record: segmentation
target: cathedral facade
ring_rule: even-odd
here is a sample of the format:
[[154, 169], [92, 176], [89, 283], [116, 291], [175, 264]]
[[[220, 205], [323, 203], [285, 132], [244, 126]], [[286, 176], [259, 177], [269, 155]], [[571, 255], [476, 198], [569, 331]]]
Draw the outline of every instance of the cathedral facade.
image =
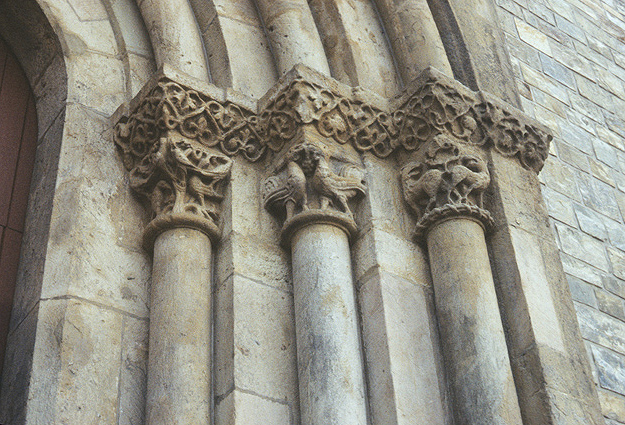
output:
[[625, 2], [613, 0], [0, 0], [0, 140], [4, 153], [0, 161], [0, 284], [1, 424], [294, 425], [625, 425]]

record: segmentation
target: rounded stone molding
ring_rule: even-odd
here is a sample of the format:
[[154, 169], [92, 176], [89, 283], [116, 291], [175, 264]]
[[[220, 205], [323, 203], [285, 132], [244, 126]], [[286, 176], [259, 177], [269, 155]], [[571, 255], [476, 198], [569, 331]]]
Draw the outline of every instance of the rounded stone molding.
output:
[[281, 233], [281, 245], [289, 251], [292, 238], [298, 230], [310, 225], [323, 224], [332, 225], [341, 229], [346, 233], [350, 242], [353, 240], [357, 233], [357, 226], [353, 218], [349, 215], [345, 213], [337, 211], [324, 209], [309, 209], [294, 216], [284, 223]]
[[431, 229], [442, 222], [456, 218], [463, 218], [475, 221], [479, 224], [485, 232], [489, 232], [494, 226], [494, 220], [490, 212], [482, 208], [473, 205], [463, 204], [460, 205], [448, 204], [435, 209], [425, 214], [419, 221], [415, 227], [413, 234], [415, 239], [425, 241], [427, 240], [427, 235]]
[[220, 238], [221, 233], [217, 225], [210, 220], [201, 217], [192, 213], [182, 212], [180, 213], [174, 213], [159, 215], [146, 226], [143, 237], [143, 246], [148, 252], [152, 252], [154, 248], [154, 243], [157, 237], [162, 233], [168, 230], [178, 228], [188, 228], [197, 230], [207, 235], [213, 244], [217, 243]]

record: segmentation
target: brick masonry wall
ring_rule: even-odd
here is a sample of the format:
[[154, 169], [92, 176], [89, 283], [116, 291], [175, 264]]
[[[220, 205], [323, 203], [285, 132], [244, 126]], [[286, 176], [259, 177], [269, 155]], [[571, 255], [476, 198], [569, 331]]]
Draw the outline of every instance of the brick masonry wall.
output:
[[608, 425], [625, 424], [625, 0], [497, 0], [505, 36], [524, 110], [551, 127], [556, 135], [551, 151], [551, 156], [540, 176], [546, 202], [577, 312], [580, 325], [598, 388], [602, 409]]

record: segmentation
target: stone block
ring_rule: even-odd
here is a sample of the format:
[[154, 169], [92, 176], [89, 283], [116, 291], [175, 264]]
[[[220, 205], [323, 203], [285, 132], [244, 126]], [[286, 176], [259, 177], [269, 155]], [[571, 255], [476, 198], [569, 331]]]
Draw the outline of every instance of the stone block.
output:
[[361, 235], [352, 247], [354, 271], [354, 278], [361, 283], [366, 279], [368, 274], [378, 269], [390, 273], [419, 285], [430, 287], [431, 283], [430, 272], [424, 249], [414, 242], [374, 228]]
[[574, 147], [588, 155], [592, 155], [593, 151], [592, 142], [594, 135], [585, 130], [566, 121], [560, 121], [559, 124], [561, 137], [564, 142]]
[[594, 308], [598, 308], [597, 299], [594, 286], [582, 280], [570, 275], [567, 275], [567, 279], [573, 300], [580, 302]]
[[560, 242], [562, 251], [578, 259], [586, 262], [602, 270], [608, 271], [608, 263], [604, 247], [601, 242], [590, 236], [586, 235], [579, 231], [570, 227], [556, 223], [556, 227]]
[[589, 235], [601, 240], [606, 240], [608, 235], [607, 234], [606, 229], [601, 216], [588, 208], [585, 207], [578, 204], [574, 204], [575, 213], [581, 230]]
[[65, 69], [64, 57], [60, 54], [53, 58], [51, 62], [44, 68], [43, 75], [32, 87], [36, 102], [38, 121], [38, 128], [39, 134], [38, 139], [40, 142], [42, 138], [58, 118], [65, 108], [65, 102], [67, 98], [67, 77]]
[[625, 225], [613, 220], [604, 219], [604, 223], [607, 230], [609, 240], [612, 246], [617, 248], [621, 250], [621, 251], [625, 251]]
[[398, 167], [370, 154], [363, 154], [363, 162], [367, 171], [366, 179], [368, 188], [367, 196], [361, 203], [361, 208], [357, 209], [355, 218], [362, 232], [366, 231], [368, 227], [372, 225], [381, 230], [406, 237], [412, 233], [414, 223], [408, 213], [401, 190]]
[[603, 287], [607, 290], [614, 294], [618, 295], [620, 297], [625, 299], [625, 281], [618, 279], [613, 276], [606, 276], [603, 280]]
[[556, 307], [557, 300], [555, 300], [550, 288], [545, 282], [549, 282], [542, 253], [535, 248], [542, 244], [538, 237], [520, 229], [511, 228], [511, 236], [515, 251], [517, 265], [520, 275], [520, 281], [525, 302], [527, 306], [527, 313], [532, 325], [533, 340], [538, 344], [545, 345], [558, 352], [565, 352], [565, 347]]
[[550, 160], [546, 162], [541, 174], [541, 177], [547, 187], [557, 191], [560, 193], [573, 200], [582, 200], [576, 182], [575, 173], [568, 167], [564, 164], [556, 160]]
[[542, 191], [547, 207], [548, 212], [551, 217], [568, 225], [574, 227], [578, 226], [573, 208], [573, 202], [568, 198], [553, 190], [548, 187], [543, 187]]
[[122, 330], [121, 367], [119, 381], [119, 425], [133, 425], [145, 423], [145, 400], [147, 388], [148, 335], [149, 322], [143, 319], [139, 319], [126, 315], [123, 319]]
[[[602, 109], [597, 105], [584, 97], [580, 95], [575, 92], [569, 92], [570, 102], [571, 106], [574, 110], [596, 122], [602, 122], [604, 118]], [[594, 131], [598, 132], [599, 127]]]
[[532, 86], [531, 90], [534, 101], [545, 109], [555, 114], [560, 117], [565, 118], [566, 116], [566, 111], [569, 106], [563, 103], [554, 97], [547, 93], [546, 93], [539, 89]]
[[583, 29], [571, 21], [560, 15], [556, 14], [555, 17], [555, 22], [557, 27], [568, 35], [576, 39], [581, 42], [586, 42], [586, 37]]
[[603, 279], [607, 274], [607, 273], [587, 264], [587, 263], [572, 257], [561, 252], [560, 254], [563, 266], [565, 272], [570, 274], [596, 286], [601, 288]]
[[554, 14], [550, 9], [541, 3], [530, 1], [528, 4], [528, 9], [530, 12], [544, 21], [552, 25], [555, 25], [555, 21]]
[[594, 69], [591, 63], [581, 56], [571, 47], [563, 46], [553, 43], [551, 46], [553, 52], [553, 56], [556, 60], [577, 73], [582, 75], [590, 79], [595, 79]]
[[258, 12], [253, 1], [251, 0], [215, 0], [214, 2], [217, 13], [222, 17], [226, 17], [231, 19], [240, 21], [248, 25], [260, 27], [262, 26], [258, 16]]
[[0, 423], [7, 424], [20, 424], [25, 422], [26, 408], [29, 395], [29, 389], [36, 333], [37, 334], [38, 304], [16, 325], [14, 330], [9, 334], [5, 353], [0, 392]]
[[22, 242], [22, 252], [21, 262], [16, 283], [16, 289], [13, 302], [13, 327], [21, 322], [39, 300], [47, 248], [47, 243], [41, 243], [47, 240], [56, 179], [56, 174], [63, 127], [64, 114], [61, 114], [54, 123], [37, 149], [29, 197], [29, 209], [27, 214]]
[[[282, 400], [293, 408], [297, 407], [298, 396], [294, 314], [292, 294], [266, 285], [235, 274], [220, 287], [215, 295], [218, 318], [216, 324], [216, 394], [219, 398], [235, 387], [239, 389], [258, 394], [263, 394], [273, 399]], [[232, 332], [227, 326], [232, 326]]]
[[578, 169], [586, 172], [590, 172], [589, 159], [587, 154], [568, 144], [564, 138], [561, 142], [558, 138], [555, 144], [557, 145], [558, 155], [560, 159]]
[[614, 101], [614, 95], [608, 91], [601, 87], [594, 81], [588, 79], [580, 75], [576, 75], [576, 79], [580, 94], [598, 105], [611, 105]]
[[555, 80], [560, 82], [565, 85], [574, 90], [576, 90], [576, 84], [573, 72], [568, 68], [564, 66], [555, 60], [551, 57], [544, 54], [540, 54], [540, 60], [542, 65], [542, 69], [545, 74], [551, 77]]
[[[152, 48], [145, 25], [139, 9], [135, 1], [128, 0], [111, 0], [110, 4], [121, 32], [118, 36], [122, 36], [127, 50], [130, 53], [140, 55], [147, 58], [153, 56]], [[72, 0], [76, 3], [81, 3], [83, 0]]]
[[625, 395], [618, 394], [599, 388], [598, 391], [599, 398], [604, 416], [609, 419], [625, 423]]
[[531, 46], [552, 57], [552, 54], [548, 37], [539, 31], [535, 28], [529, 25], [523, 20], [516, 18], [515, 21], [517, 29], [520, 39], [527, 43]]
[[625, 138], [625, 120], [621, 117], [614, 113], [608, 112], [604, 110], [605, 121], [607, 125], [609, 130], [616, 133]]
[[256, 424], [289, 425], [294, 423], [294, 417], [289, 405], [280, 400], [276, 400], [257, 394], [235, 389], [216, 404], [215, 421], [215, 425], [243, 425]]
[[264, 208], [261, 195], [261, 184], [267, 176], [262, 166], [244, 161], [234, 161], [226, 197], [223, 202], [223, 234], [227, 235], [233, 230], [238, 234], [264, 240], [271, 245], [278, 242], [281, 228], [280, 223]]
[[94, 51], [113, 56], [119, 53], [117, 49], [117, 45], [114, 33], [108, 18], [108, 13], [104, 10], [100, 1], [90, 0], [83, 2], [80, 0], [70, 0], [74, 3], [70, 5], [70, 1], [59, 3], [55, 3], [53, 7], [56, 9], [55, 16], [59, 17], [57, 24], [62, 28], [60, 31], [67, 35], [64, 40], [66, 44], [65, 51], [65, 55], [80, 55], [88, 51]]
[[603, 290], [598, 289], [594, 292], [596, 292], [596, 297], [598, 304], [598, 308], [603, 312], [625, 321], [625, 308], [623, 303], [623, 299]]
[[99, 423], [113, 423], [117, 422], [118, 393], [121, 353], [122, 315], [114, 311], [76, 300], [49, 300], [40, 302], [32, 375], [38, 378], [31, 381], [31, 385], [27, 415], [27, 423], [48, 423], [51, 417], [58, 423], [72, 424]]
[[130, 91], [129, 96], [136, 96], [144, 86], [148, 80], [156, 71], [156, 64], [152, 58], [148, 58], [134, 53], [129, 53], [128, 58], [130, 66], [130, 73], [129, 77], [130, 81]]
[[569, 104], [568, 87], [561, 83], [542, 73], [531, 68], [521, 62], [521, 67], [524, 78], [530, 85], [543, 90], [560, 101], [566, 104]]
[[[118, 232], [125, 230], [125, 226], [119, 226], [116, 221], [123, 221], [124, 217], [118, 215], [122, 210], [112, 211], [101, 206], [113, 203], [117, 197], [116, 188], [105, 182], [89, 179], [85, 177], [58, 186], [55, 196], [55, 204], [51, 220], [50, 239], [45, 266], [44, 284], [42, 288], [42, 298], [51, 298], [72, 295], [98, 302], [143, 317], [147, 317], [148, 305], [148, 286], [150, 279], [150, 262], [147, 254], [137, 247], [133, 250], [122, 246], [124, 235]], [[142, 226], [137, 224], [133, 231], [140, 230]], [[133, 217], [129, 213], [128, 220]]]
[[95, 110], [107, 116], [112, 115], [122, 102], [126, 101], [125, 71], [123, 62], [115, 57], [87, 51], [83, 54], [74, 56], [66, 61], [68, 79], [68, 102], [79, 103]]
[[277, 80], [277, 73], [268, 42], [263, 29], [226, 17], [220, 17], [219, 22], [224, 35], [232, 78], [232, 87], [236, 90], [256, 98], [262, 97], [273, 85]]
[[621, 279], [625, 279], [625, 255], [622, 251], [611, 248], [608, 248], [608, 256], [612, 266], [612, 270], [615, 276]]
[[368, 374], [368, 384], [373, 423], [380, 424], [393, 423], [404, 425], [416, 423], [443, 424], [448, 420], [444, 383], [439, 379], [442, 359], [439, 350], [439, 339], [435, 322], [432, 295], [428, 289], [415, 285], [411, 282], [382, 271], [377, 271], [369, 276], [360, 288], [358, 296], [362, 318], [364, 348]]
[[[595, 153], [598, 159], [612, 168], [618, 169], [618, 159], [617, 150], [608, 143], [605, 142], [600, 139], [593, 139], [593, 145]], [[603, 134], [605, 134], [605, 129], [602, 128]], [[600, 131], [598, 127], [598, 132]]]
[[593, 346], [593, 354], [599, 375], [599, 383], [602, 388], [610, 390], [620, 394], [625, 395], [625, 355], [619, 354], [599, 346]]
[[220, 242], [217, 251], [215, 275], [217, 284], [221, 284], [234, 273], [244, 276], [257, 281], [261, 281], [265, 284], [284, 291], [292, 291], [291, 273], [287, 253], [284, 249], [276, 244], [268, 244], [264, 241], [251, 237], [242, 236], [236, 233], [232, 233]]
[[579, 303], [575, 303], [575, 307], [578, 314], [578, 318], [583, 338], [610, 349], [618, 353], [625, 354], [625, 322], [605, 314], [597, 310]]
[[89, 0], [85, 1], [81, 0], [66, 0], [70, 5], [78, 17], [82, 21], [97, 21], [106, 19], [108, 17], [107, 13], [102, 4], [99, 0]]
[[[609, 166], [606, 165], [591, 158], [589, 158], [590, 170], [593, 176], [603, 182], [611, 186], [616, 186], [615, 180], [612, 176], [612, 171]], [[614, 158], [617, 158], [616, 153]]]
[[578, 185], [584, 204], [592, 209], [605, 215], [615, 220], [620, 220], [621, 215], [617, 201], [614, 188], [598, 179], [581, 174], [579, 174], [577, 178]]

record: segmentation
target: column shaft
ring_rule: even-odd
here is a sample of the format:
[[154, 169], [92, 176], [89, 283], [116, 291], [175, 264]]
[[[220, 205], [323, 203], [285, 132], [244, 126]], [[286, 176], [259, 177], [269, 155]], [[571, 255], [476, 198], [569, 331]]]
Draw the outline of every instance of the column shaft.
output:
[[291, 239], [295, 307], [299, 381], [302, 425], [367, 425], [363, 369], [348, 238], [346, 232], [331, 224], [313, 224], [298, 229]]
[[511, 370], [483, 229], [479, 223], [469, 218], [458, 217], [436, 223], [430, 230], [427, 239], [435, 295], [436, 307], [448, 376], [454, 401], [454, 411], [458, 423], [469, 425], [522, 425], [515, 386]]
[[209, 423], [211, 399], [210, 351], [211, 331], [211, 243], [207, 235], [197, 230], [185, 228], [173, 228], [160, 234], [155, 241], [150, 308], [147, 419], [147, 425], [205, 425]]

